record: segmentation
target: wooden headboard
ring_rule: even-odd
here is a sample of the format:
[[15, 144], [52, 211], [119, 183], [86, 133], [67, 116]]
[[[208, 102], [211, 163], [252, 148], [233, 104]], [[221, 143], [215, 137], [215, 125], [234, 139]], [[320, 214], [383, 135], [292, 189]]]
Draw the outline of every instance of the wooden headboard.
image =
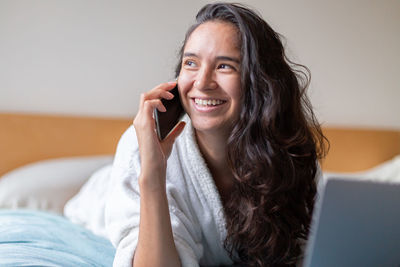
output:
[[323, 170], [337, 172], [353, 172], [366, 170], [391, 159], [395, 156], [400, 154], [400, 130], [374, 129], [361, 129], [339, 128], [324, 128], [323, 132], [330, 142], [330, 150], [325, 160], [323, 160], [322, 165]]
[[46, 159], [75, 156], [80, 156], [110, 154], [114, 154], [118, 140], [122, 134], [131, 124], [131, 120], [127, 119], [114, 119], [79, 117], [58, 116], [38, 115], [13, 114], [0, 113], [0, 175], [17, 167], [33, 162]]
[[[40, 160], [63, 157], [106, 154], [114, 154], [117, 143], [121, 135], [131, 124], [132, 120], [127, 118], [115, 119], [80, 117], [0, 113], [0, 175], [17, 167]], [[347, 172], [366, 170], [390, 159], [400, 153], [400, 131], [361, 129], [323, 128], [324, 132], [331, 144], [331, 148], [326, 159], [321, 163], [324, 171]]]

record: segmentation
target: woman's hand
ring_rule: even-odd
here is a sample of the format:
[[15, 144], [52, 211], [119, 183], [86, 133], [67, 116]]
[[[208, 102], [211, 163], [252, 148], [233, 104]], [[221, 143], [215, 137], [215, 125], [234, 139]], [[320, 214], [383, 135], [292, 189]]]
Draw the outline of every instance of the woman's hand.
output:
[[141, 95], [139, 110], [134, 120], [133, 124], [135, 128], [138, 140], [141, 166], [141, 172], [139, 176], [140, 198], [140, 213], [139, 236], [138, 243], [134, 255], [133, 266], [163, 266], [167, 263], [171, 266], [180, 266], [179, 256], [176, 249], [173, 236], [166, 192], [166, 173], [167, 159], [171, 152], [173, 144], [176, 138], [182, 131], [185, 125], [183, 122], [179, 123], [165, 139], [161, 141], [158, 138], [155, 128], [155, 121], [153, 117], [153, 112], [155, 108], [162, 112], [166, 110], [160, 99], [171, 99], [175, 96], [168, 91], [176, 87], [176, 82], [162, 83], [148, 92]]
[[165, 187], [165, 179], [167, 160], [171, 152], [173, 144], [176, 138], [182, 131], [185, 125], [185, 122], [180, 122], [165, 139], [161, 141], [159, 140], [155, 130], [155, 121], [153, 117], [153, 113], [154, 109], [158, 109], [161, 112], [166, 112], [165, 106], [162, 104], [161, 99], [166, 99], [171, 100], [174, 96], [169, 91], [176, 86], [176, 82], [169, 82], [160, 84], [148, 92], [141, 95], [139, 110], [133, 122], [138, 139], [141, 164], [141, 174], [139, 178], [141, 184], [144, 183], [154, 186], [156, 188], [160, 186]]

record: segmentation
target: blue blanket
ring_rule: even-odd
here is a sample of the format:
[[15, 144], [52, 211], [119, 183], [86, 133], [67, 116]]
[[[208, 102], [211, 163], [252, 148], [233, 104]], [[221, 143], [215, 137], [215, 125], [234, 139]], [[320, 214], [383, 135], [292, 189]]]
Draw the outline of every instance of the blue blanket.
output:
[[67, 219], [61, 216], [49, 213], [35, 211], [21, 210], [0, 210], [0, 266], [89, 266], [112, 266], [115, 250], [109, 241], [92, 233], [84, 228], [72, 223]]

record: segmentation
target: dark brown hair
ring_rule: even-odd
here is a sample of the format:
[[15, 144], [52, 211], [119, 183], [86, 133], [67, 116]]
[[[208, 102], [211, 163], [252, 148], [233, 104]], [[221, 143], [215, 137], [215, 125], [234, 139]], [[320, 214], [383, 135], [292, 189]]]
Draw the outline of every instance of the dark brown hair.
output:
[[[254, 11], [239, 4], [213, 3], [203, 7], [196, 16], [196, 23], [188, 30], [181, 52], [181, 60], [185, 43], [196, 28], [202, 23], [215, 20], [231, 23], [238, 28], [241, 47], [241, 84], [243, 92], [242, 107], [240, 117], [234, 126], [228, 142], [228, 160], [235, 177], [235, 186], [230, 198], [224, 205], [227, 223], [227, 237], [225, 241], [225, 248], [237, 263], [250, 266], [293, 266], [301, 254], [301, 240], [307, 240], [316, 192], [316, 178], [318, 170], [318, 162], [325, 154], [325, 138], [317, 121], [305, 92], [310, 80], [310, 72], [305, 66], [293, 63], [286, 57], [280, 36]], [[180, 73], [181, 61], [176, 67], [176, 76]]]

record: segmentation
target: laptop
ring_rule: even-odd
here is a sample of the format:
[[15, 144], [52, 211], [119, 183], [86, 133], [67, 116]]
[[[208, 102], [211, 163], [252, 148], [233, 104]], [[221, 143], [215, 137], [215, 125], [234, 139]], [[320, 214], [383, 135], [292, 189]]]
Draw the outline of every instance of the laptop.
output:
[[303, 267], [400, 267], [400, 184], [381, 183], [342, 177], [327, 177], [322, 192], [315, 206], [309, 239], [306, 247]]

